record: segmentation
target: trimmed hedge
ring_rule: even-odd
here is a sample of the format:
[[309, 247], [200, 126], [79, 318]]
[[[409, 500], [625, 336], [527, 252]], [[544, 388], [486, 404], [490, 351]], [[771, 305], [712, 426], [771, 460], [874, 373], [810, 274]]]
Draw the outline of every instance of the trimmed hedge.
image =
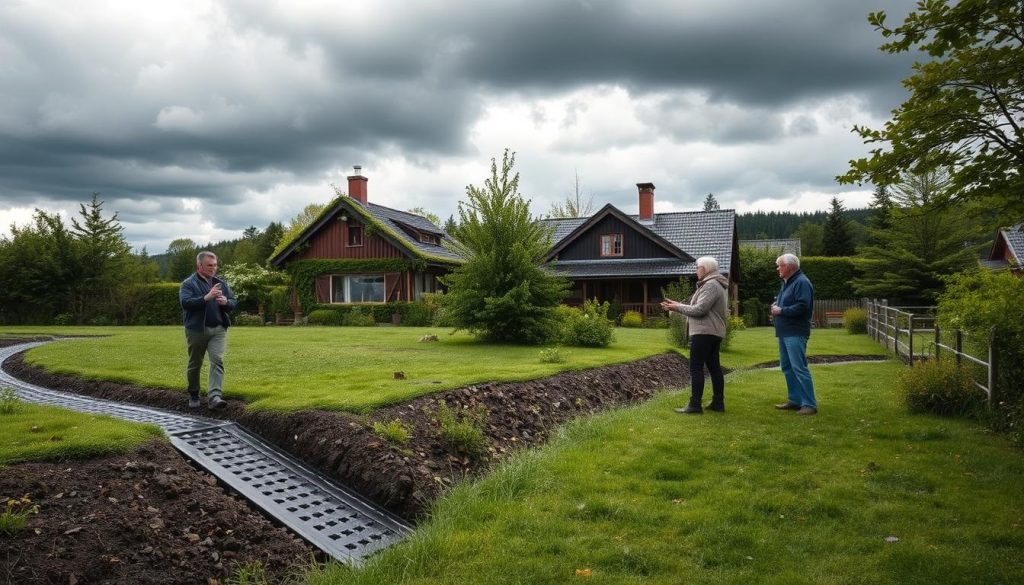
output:
[[422, 302], [394, 302], [381, 304], [314, 305], [308, 316], [308, 322], [312, 324], [333, 325], [340, 325], [344, 323], [347, 315], [357, 309], [365, 315], [370, 315], [375, 323], [392, 323], [392, 315], [400, 315], [400, 325], [407, 326], [431, 326], [436, 307]]
[[815, 291], [815, 297], [819, 299], [849, 299], [858, 298], [851, 284], [852, 279], [859, 275], [854, 259], [850, 257], [803, 257], [801, 261], [801, 269], [813, 284]]
[[143, 297], [140, 309], [133, 324], [142, 325], [182, 325], [182, 311], [179, 299], [180, 283], [158, 283], [143, 287], [142, 292]]

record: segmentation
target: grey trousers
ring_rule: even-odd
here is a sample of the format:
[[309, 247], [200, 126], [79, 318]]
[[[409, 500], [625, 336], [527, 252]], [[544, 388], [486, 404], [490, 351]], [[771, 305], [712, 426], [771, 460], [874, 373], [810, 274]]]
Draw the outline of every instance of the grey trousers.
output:
[[188, 355], [188, 363], [186, 373], [189, 393], [191, 397], [198, 398], [200, 387], [200, 372], [203, 364], [204, 354], [208, 354], [210, 363], [209, 374], [208, 397], [222, 396], [224, 371], [223, 357], [226, 349], [226, 330], [222, 325], [212, 328], [206, 327], [203, 331], [185, 330]]

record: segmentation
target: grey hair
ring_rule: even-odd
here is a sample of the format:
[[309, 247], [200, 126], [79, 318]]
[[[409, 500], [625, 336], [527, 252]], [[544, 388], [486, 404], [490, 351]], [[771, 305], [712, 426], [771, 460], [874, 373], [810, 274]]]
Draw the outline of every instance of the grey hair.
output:
[[800, 268], [800, 261], [798, 257], [793, 254], [789, 253], [782, 254], [784, 255], [779, 256], [776, 262], [779, 263], [779, 262], [795, 266], [796, 268]]
[[708, 272], [713, 272], [718, 271], [719, 267], [718, 261], [714, 258], [710, 256], [705, 256], [697, 259], [695, 263], [696, 267], [702, 267]]
[[203, 260], [207, 258], [212, 258], [216, 260], [217, 258], [216, 254], [210, 251], [202, 251], [197, 254], [196, 259], [196, 264], [198, 265], [202, 264]]

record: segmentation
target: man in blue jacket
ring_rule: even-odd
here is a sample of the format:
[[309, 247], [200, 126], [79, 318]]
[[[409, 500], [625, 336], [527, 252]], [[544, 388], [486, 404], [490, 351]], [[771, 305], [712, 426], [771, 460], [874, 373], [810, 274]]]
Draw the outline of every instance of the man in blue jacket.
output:
[[799, 415], [817, 415], [817, 406], [813, 384], [806, 358], [806, 349], [811, 327], [813, 308], [814, 289], [810, 281], [800, 269], [799, 259], [794, 254], [784, 254], [776, 260], [777, 270], [783, 281], [779, 294], [771, 307], [780, 356], [780, 366], [786, 380], [788, 392], [788, 401], [775, 406], [781, 410], [796, 410]]
[[179, 298], [182, 309], [188, 355], [187, 378], [190, 408], [199, 408], [200, 372], [203, 364], [204, 354], [208, 354], [210, 362], [208, 392], [208, 409], [222, 409], [227, 405], [222, 396], [224, 371], [223, 358], [226, 347], [226, 332], [231, 323], [229, 314], [236, 306], [235, 298], [226, 282], [216, 277], [218, 262], [215, 253], [204, 251], [197, 255], [195, 273], [181, 283], [179, 291]]

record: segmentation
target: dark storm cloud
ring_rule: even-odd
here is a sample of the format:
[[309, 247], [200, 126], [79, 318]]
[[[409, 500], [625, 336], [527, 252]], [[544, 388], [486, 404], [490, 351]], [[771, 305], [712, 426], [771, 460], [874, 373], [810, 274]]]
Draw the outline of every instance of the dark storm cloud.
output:
[[625, 87], [637, 100], [650, 99], [638, 112], [641, 121], [671, 140], [704, 140], [716, 143], [765, 143], [818, 132], [814, 118], [783, 119], [780, 109], [841, 94], [854, 96], [884, 113], [901, 101], [899, 80], [909, 74], [910, 56], [887, 56], [876, 50], [882, 38], [865, 23], [867, 10], [888, 9], [896, 21], [914, 4], [911, 0], [889, 0], [876, 8], [842, 0], [792, 0], [781, 2], [580, 1], [323, 4], [229, 0], [195, 7], [193, 17], [153, 24], [70, 1], [64, 11], [59, 4], [8, 3], [0, 6], [0, 207], [31, 206], [42, 200], [65, 203], [86, 200], [93, 190], [126, 204], [122, 218], [141, 221], [180, 217], [182, 198], [218, 203], [218, 226], [234, 229], [266, 224], [265, 215], [251, 209], [227, 212], [253, 195], [287, 184], [320, 182], [326, 171], [396, 153], [414, 164], [461, 156], [476, 157], [469, 135], [490, 97], [512, 95], [544, 98], [598, 85]]

